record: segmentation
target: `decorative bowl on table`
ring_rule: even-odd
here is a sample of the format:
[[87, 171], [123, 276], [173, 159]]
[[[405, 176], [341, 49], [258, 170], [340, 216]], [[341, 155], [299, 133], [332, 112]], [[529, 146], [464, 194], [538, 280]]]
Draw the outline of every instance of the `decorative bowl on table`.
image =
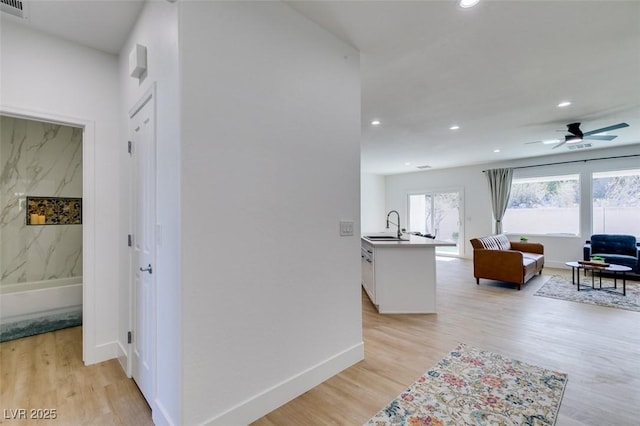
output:
[[588, 261], [578, 261], [579, 264], [586, 266], [597, 268], [606, 268], [610, 266], [610, 264], [604, 261], [604, 258], [598, 256], [594, 256]]

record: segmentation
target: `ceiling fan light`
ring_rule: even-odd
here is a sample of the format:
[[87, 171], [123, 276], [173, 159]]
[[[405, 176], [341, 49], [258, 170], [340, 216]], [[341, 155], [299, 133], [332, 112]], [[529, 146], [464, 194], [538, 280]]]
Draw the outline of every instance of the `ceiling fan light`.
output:
[[460, 0], [459, 3], [458, 3], [461, 8], [470, 8], [478, 4], [479, 0]]
[[566, 142], [568, 144], [570, 144], [582, 142], [583, 139], [580, 137], [574, 136], [576, 137], [567, 137]]

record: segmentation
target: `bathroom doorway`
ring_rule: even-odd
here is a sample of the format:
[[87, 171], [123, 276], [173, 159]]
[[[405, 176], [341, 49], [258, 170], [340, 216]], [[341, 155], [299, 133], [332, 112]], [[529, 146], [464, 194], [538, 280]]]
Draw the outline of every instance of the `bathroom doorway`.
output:
[[0, 341], [10, 340], [82, 324], [82, 289], [83, 259], [82, 206], [83, 180], [82, 165], [83, 129], [73, 126], [0, 114], [0, 250], [0, 292], [2, 296], [0, 314]]
[[82, 356], [85, 364], [91, 364], [100, 360], [100, 356], [96, 349], [95, 296], [95, 251], [94, 247], [95, 239], [95, 144], [94, 140], [95, 128], [94, 122], [86, 119], [69, 117], [48, 113], [7, 106], [3, 106], [0, 110], [0, 117], [10, 117], [29, 120], [56, 125], [64, 125], [81, 130], [82, 169], [81, 173], [82, 187], [82, 253], [81, 257], [82, 261], [81, 283], [82, 295], [81, 303], [82, 309]]

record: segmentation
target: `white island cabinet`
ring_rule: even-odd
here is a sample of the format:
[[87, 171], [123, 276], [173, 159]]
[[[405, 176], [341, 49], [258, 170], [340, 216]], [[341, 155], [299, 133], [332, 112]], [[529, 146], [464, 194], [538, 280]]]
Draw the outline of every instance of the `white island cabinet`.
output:
[[411, 235], [408, 241], [373, 241], [364, 236], [361, 241], [362, 284], [367, 294], [379, 312], [385, 314], [436, 313], [436, 273], [435, 246], [454, 246], [455, 244]]

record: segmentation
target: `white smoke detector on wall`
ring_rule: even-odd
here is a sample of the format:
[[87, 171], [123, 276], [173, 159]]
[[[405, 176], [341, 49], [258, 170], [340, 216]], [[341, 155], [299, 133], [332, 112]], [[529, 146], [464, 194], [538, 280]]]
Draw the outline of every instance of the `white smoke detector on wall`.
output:
[[129, 72], [130, 76], [136, 78], [140, 78], [146, 73], [147, 67], [147, 56], [146, 47], [139, 44], [135, 44], [131, 51], [129, 55]]

